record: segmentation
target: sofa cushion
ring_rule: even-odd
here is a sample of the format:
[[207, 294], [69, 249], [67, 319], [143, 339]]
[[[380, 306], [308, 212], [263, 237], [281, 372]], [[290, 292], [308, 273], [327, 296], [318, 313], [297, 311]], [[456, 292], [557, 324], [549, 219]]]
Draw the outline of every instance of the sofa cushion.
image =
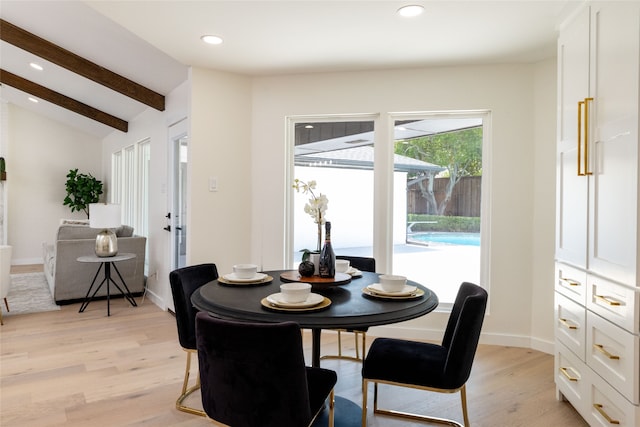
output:
[[133, 235], [133, 231], [134, 231], [133, 227], [127, 225], [123, 225], [117, 229], [116, 228], [115, 233], [117, 237], [132, 237]]
[[89, 239], [95, 239], [97, 235], [101, 230], [91, 228], [87, 225], [61, 225], [58, 230], [58, 234], [56, 240], [66, 240]]
[[[74, 225], [68, 224], [66, 225], [61, 225], [58, 230], [57, 240], [95, 239], [97, 235], [101, 230], [99, 229], [91, 228], [87, 225]], [[131, 226], [123, 225], [114, 230], [117, 237], [132, 237], [134, 229]]]

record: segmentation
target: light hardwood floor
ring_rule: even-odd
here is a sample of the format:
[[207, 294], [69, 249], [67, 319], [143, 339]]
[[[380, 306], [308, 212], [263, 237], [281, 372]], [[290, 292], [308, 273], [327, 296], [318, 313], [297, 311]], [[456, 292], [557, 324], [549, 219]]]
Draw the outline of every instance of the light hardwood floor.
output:
[[[84, 313], [78, 313], [79, 304], [63, 306], [61, 311], [5, 317], [5, 325], [0, 328], [0, 426], [211, 426], [205, 419], [177, 411], [174, 406], [184, 372], [185, 356], [178, 343], [175, 318], [147, 301], [135, 309], [121, 300], [114, 300], [111, 307], [112, 317], [106, 317], [106, 301], [93, 301]], [[569, 404], [555, 400], [552, 356], [528, 349], [481, 345], [476, 356], [473, 370], [467, 386], [470, 419], [473, 426], [541, 426], [587, 426]], [[459, 394], [446, 395], [396, 388], [381, 388], [380, 403], [401, 410], [411, 410], [461, 420]], [[361, 404], [360, 364], [348, 361], [325, 360], [321, 366], [338, 371], [337, 394]], [[398, 420], [373, 415], [369, 409], [369, 427], [424, 426], [425, 424]], [[323, 333], [323, 353], [332, 352], [336, 346], [335, 333]], [[310, 335], [305, 331], [305, 354], [310, 361]], [[190, 405], [199, 406], [199, 393], [190, 398]], [[342, 341], [353, 352], [353, 341], [350, 336]], [[372, 405], [372, 387], [368, 405]]]

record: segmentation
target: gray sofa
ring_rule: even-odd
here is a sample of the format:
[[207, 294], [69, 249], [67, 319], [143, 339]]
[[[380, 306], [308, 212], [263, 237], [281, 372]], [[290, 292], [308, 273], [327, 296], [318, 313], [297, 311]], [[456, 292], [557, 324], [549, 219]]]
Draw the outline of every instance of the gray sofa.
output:
[[[69, 304], [84, 299], [91, 284], [92, 280], [101, 264], [97, 263], [85, 263], [77, 261], [78, 256], [94, 255], [95, 241], [96, 235], [100, 231], [78, 221], [72, 224], [63, 224], [59, 226], [54, 244], [45, 244], [43, 250], [45, 275], [53, 296], [57, 304]], [[133, 295], [140, 295], [144, 292], [145, 278], [144, 272], [146, 237], [133, 235], [133, 227], [123, 226], [115, 230], [118, 240], [118, 253], [133, 253], [137, 256], [131, 260], [121, 261], [115, 264]], [[105, 283], [96, 296], [106, 296], [107, 291]], [[120, 284], [117, 274], [112, 269], [112, 277]], [[102, 270], [97, 279], [98, 283], [105, 277]], [[111, 294], [120, 294], [112, 285]]]

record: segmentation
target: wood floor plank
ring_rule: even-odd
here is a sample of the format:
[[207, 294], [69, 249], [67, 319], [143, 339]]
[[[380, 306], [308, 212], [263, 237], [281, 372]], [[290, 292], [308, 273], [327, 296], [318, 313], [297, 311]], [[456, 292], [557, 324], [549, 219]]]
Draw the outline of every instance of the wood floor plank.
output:
[[[65, 306], [59, 311], [5, 317], [5, 324], [0, 329], [0, 425], [37, 427], [136, 426], [170, 426], [189, 427], [212, 426], [207, 420], [175, 410], [175, 401], [181, 387], [186, 357], [179, 345], [174, 317], [148, 302], [132, 308], [121, 299], [111, 303], [112, 317], [106, 316], [106, 301], [93, 301], [84, 313], [78, 313], [78, 304]], [[473, 426], [544, 427], [554, 426], [575, 427], [587, 425], [569, 404], [555, 400], [552, 356], [529, 349], [480, 345], [467, 388], [470, 420]], [[398, 388], [381, 389], [381, 402], [397, 408], [461, 420], [459, 394], [445, 395]], [[360, 387], [360, 363], [341, 360], [323, 360], [321, 366], [338, 371], [337, 394], [360, 404], [362, 397]], [[373, 392], [370, 388], [369, 427], [412, 427], [426, 424], [373, 416], [371, 411]], [[322, 335], [324, 352], [334, 352], [337, 334], [325, 331]], [[304, 331], [305, 356], [311, 360], [311, 339], [309, 332]], [[344, 338], [345, 351], [354, 351], [353, 339]], [[188, 401], [194, 406], [201, 406], [197, 392]], [[375, 338], [369, 335], [369, 343]]]

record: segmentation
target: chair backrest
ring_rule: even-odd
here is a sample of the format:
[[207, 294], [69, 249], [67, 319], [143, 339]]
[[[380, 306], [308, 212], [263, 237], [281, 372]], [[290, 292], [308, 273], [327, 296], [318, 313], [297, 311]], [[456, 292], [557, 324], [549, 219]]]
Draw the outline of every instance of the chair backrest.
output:
[[203, 408], [209, 417], [219, 422], [235, 427], [307, 426], [311, 420], [311, 414], [305, 364], [302, 346], [302, 337], [299, 325], [291, 322], [269, 324], [231, 321], [215, 318], [201, 311], [196, 317], [197, 343]]
[[376, 272], [376, 263], [374, 258], [366, 257], [352, 256], [340, 255], [336, 255], [336, 259], [340, 259], [349, 260], [351, 266], [359, 270], [369, 272]]
[[197, 311], [193, 306], [191, 302], [191, 296], [195, 290], [207, 283], [218, 278], [218, 274], [216, 265], [211, 263], [184, 267], [170, 272], [169, 279], [173, 297], [179, 341], [183, 348], [187, 349], [196, 350], [195, 316]]
[[449, 388], [454, 389], [463, 386], [469, 377], [480, 335], [486, 309], [488, 295], [486, 290], [472, 283], [464, 282], [460, 287], [443, 337], [442, 346], [448, 349], [447, 359], [444, 370], [444, 375], [447, 379]]
[[5, 298], [10, 290], [11, 282], [11, 278], [10, 274], [12, 254], [12, 246], [6, 245], [1, 245], [0, 248], [0, 298]]

